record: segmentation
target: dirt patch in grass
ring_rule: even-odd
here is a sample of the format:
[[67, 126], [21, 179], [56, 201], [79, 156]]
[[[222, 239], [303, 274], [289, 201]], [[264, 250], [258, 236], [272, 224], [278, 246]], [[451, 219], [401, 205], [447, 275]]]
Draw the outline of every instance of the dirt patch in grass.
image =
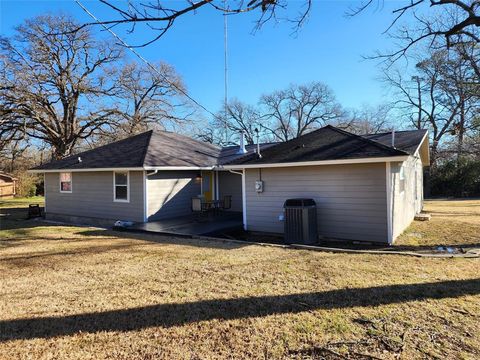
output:
[[[0, 358], [125, 359], [226, 359], [254, 358], [283, 359], [374, 359], [455, 358], [474, 359], [480, 357], [480, 284], [478, 259], [425, 259], [365, 254], [336, 254], [221, 242], [146, 235], [135, 235], [84, 227], [46, 226], [39, 222], [26, 222], [24, 226], [0, 231]], [[421, 223], [426, 234], [435, 222]], [[460, 242], [463, 236], [461, 227], [453, 241]]]

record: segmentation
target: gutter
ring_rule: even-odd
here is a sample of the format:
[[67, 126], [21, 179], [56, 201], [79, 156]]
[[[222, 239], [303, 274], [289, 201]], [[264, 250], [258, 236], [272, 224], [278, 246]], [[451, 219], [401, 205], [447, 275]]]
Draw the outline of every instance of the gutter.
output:
[[181, 166], [175, 167], [171, 166], [155, 167], [147, 166], [149, 167], [113, 168], [89, 168], [71, 169], [67, 168], [51, 169], [31, 169], [26, 172], [31, 173], [47, 173], [70, 172], [101, 172], [124, 171], [156, 171], [154, 172], [163, 171], [186, 170], [213, 170], [217, 167], [213, 166], [205, 167], [195, 167]]
[[407, 160], [410, 155], [403, 155], [401, 156], [370, 158], [349, 159], [333, 160], [324, 160], [318, 161], [298, 162], [274, 163], [266, 163], [230, 165], [224, 165], [220, 167], [226, 170], [256, 168], [267, 168], [290, 167], [310, 166], [331, 165], [353, 164], [372, 163], [397, 162], [402, 162]]
[[69, 172], [102, 172], [109, 171], [107, 172], [118, 171], [142, 171], [146, 170], [142, 167], [135, 167], [133, 168], [92, 168], [70, 169], [66, 168], [54, 169], [31, 169], [26, 171], [29, 173], [48, 173]]
[[33, 169], [27, 171], [30, 173], [45, 173], [68, 172], [76, 172], [125, 171], [163, 171], [186, 170], [205, 170], [209, 171], [216, 170], [238, 170], [252, 168], [267, 168], [290, 167], [312, 166], [329, 165], [355, 164], [370, 163], [399, 162], [406, 161], [410, 155], [403, 155], [401, 156], [384, 157], [374, 158], [344, 159], [336, 160], [324, 160], [318, 161], [296, 162], [274, 163], [266, 163], [230, 165], [198, 166], [148, 166], [128, 168], [92, 168], [70, 169], [66, 168], [60, 169]]

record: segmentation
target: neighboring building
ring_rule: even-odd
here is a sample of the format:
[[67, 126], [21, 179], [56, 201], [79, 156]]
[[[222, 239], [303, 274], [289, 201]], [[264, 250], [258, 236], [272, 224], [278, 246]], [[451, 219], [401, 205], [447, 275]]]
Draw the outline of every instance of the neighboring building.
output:
[[[256, 153], [256, 145], [247, 146], [245, 154], [237, 147], [221, 148], [173, 133], [150, 131], [70, 157], [39, 166], [31, 171], [45, 174], [45, 212], [48, 219], [95, 224], [111, 224], [118, 219], [145, 222], [185, 215], [191, 213], [191, 198], [201, 194], [208, 200], [219, 199], [226, 195], [232, 195], [232, 211], [242, 211], [245, 230], [275, 233], [283, 233], [283, 202], [288, 198], [307, 197], [315, 199], [318, 210], [318, 231], [321, 237], [328, 238], [390, 243], [406, 228], [423, 206], [423, 167], [429, 164], [428, 134], [425, 130], [396, 132], [392, 147], [392, 133], [358, 136], [331, 126], [327, 126], [285, 143], [259, 145], [261, 157]], [[262, 192], [254, 185], [262, 180]]]
[[16, 183], [18, 179], [11, 175], [0, 171], [0, 199], [13, 198], [16, 194]]

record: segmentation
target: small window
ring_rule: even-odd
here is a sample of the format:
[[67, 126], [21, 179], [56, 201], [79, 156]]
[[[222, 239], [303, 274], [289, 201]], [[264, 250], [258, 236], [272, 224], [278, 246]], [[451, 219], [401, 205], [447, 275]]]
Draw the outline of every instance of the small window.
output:
[[402, 194], [405, 190], [405, 173], [403, 165], [400, 169], [399, 180], [399, 189]]
[[114, 172], [114, 201], [119, 202], [129, 202], [129, 173], [127, 172]]
[[60, 192], [63, 193], [71, 193], [72, 191], [72, 174], [69, 172], [63, 172], [65, 173], [60, 173]]

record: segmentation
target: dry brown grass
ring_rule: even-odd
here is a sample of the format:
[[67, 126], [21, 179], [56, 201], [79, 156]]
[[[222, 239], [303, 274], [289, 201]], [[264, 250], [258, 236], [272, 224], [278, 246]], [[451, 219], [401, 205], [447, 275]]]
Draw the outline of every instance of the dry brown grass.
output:
[[426, 201], [424, 210], [432, 215], [430, 222], [413, 222], [411, 226], [396, 240], [395, 245], [422, 246], [434, 246], [438, 245], [449, 246], [475, 246], [480, 247], [480, 200], [433, 200]]
[[[43, 226], [37, 222], [4, 220], [0, 234], [0, 358], [133, 359], [292, 358], [370, 359], [455, 358], [475, 359], [480, 357], [480, 298], [479, 259], [436, 259], [358, 254], [337, 254], [165, 237], [135, 236], [83, 227]], [[431, 243], [438, 224], [435, 213], [431, 222], [414, 224], [415, 232], [420, 232]], [[434, 211], [457, 211], [445, 203], [428, 203]], [[458, 242], [463, 238], [464, 226], [451, 232], [450, 240]], [[458, 220], [443, 216], [441, 223], [456, 225]], [[478, 202], [471, 207], [470, 215], [478, 212]]]

